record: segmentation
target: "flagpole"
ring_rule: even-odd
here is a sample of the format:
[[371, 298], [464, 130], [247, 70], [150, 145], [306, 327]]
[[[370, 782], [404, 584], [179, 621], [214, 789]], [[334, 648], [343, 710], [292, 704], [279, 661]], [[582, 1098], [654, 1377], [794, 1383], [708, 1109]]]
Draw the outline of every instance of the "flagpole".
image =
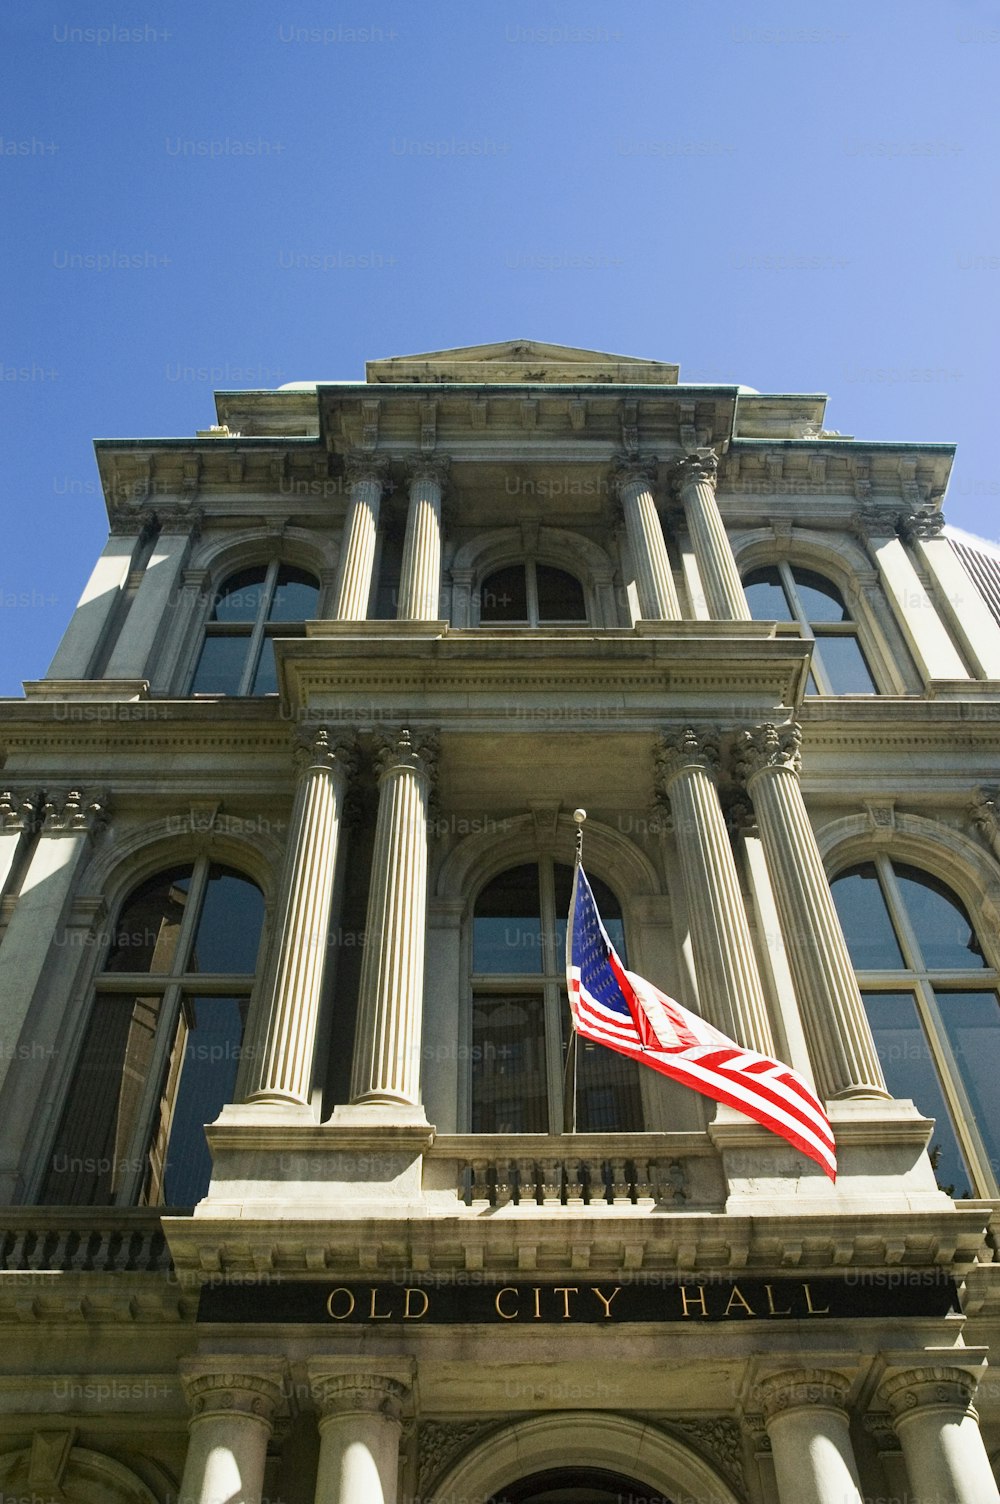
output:
[[[563, 1126], [564, 1132], [575, 1133], [577, 1114], [577, 1034], [571, 1011], [571, 1031], [567, 1046], [567, 1056], [564, 1074], [564, 1119]], [[573, 922], [578, 874], [582, 865], [583, 827], [587, 817], [586, 810], [577, 807], [572, 814], [576, 825], [574, 875], [574, 882], [567, 928], [567, 967], [570, 961]]]

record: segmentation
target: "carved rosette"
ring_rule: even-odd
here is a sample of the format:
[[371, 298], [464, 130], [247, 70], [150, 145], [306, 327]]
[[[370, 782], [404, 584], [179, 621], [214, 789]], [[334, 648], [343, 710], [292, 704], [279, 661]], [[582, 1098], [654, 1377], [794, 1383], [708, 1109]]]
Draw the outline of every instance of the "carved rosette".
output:
[[673, 473], [673, 485], [679, 496], [689, 485], [706, 484], [714, 491], [717, 483], [719, 463], [718, 458], [713, 449], [699, 449], [679, 461]]
[[194, 1421], [215, 1417], [240, 1416], [258, 1421], [270, 1427], [279, 1408], [285, 1399], [281, 1370], [277, 1366], [271, 1371], [189, 1372], [181, 1375], [182, 1383]]
[[911, 544], [918, 540], [932, 539], [941, 535], [945, 525], [945, 519], [939, 508], [931, 504], [926, 504], [899, 518], [899, 530], [904, 542]]
[[892, 1375], [883, 1381], [879, 1393], [895, 1425], [912, 1412], [930, 1407], [942, 1407], [975, 1415], [972, 1404], [977, 1384], [976, 1378], [964, 1369], [934, 1366], [917, 1368]]
[[77, 789], [63, 791], [49, 789], [46, 794], [42, 809], [43, 822], [42, 831], [43, 835], [69, 835], [86, 834], [95, 835], [108, 818], [108, 799], [105, 791], [90, 793]]
[[845, 1411], [850, 1382], [842, 1373], [823, 1369], [786, 1370], [762, 1379], [759, 1388], [759, 1396], [765, 1423], [769, 1428], [775, 1418], [790, 1411], [815, 1407]]
[[318, 769], [341, 774], [345, 780], [356, 773], [358, 762], [357, 748], [353, 736], [337, 734], [324, 727], [318, 728], [305, 726], [298, 729], [293, 756], [296, 771], [300, 776], [309, 770]]
[[8, 789], [0, 792], [0, 834], [14, 834], [23, 832], [31, 828], [36, 818], [40, 797], [38, 791], [29, 794]]
[[311, 1375], [310, 1380], [313, 1398], [321, 1415], [320, 1423], [351, 1414], [365, 1414], [379, 1416], [391, 1422], [400, 1423], [409, 1386], [398, 1380], [379, 1373], [361, 1374], [355, 1373], [343, 1375]]
[[693, 768], [698, 768], [713, 776], [718, 768], [720, 760], [719, 740], [716, 733], [710, 729], [687, 726], [677, 731], [670, 731], [662, 736], [654, 755], [657, 783], [662, 794], [668, 795], [670, 784], [684, 771]]
[[767, 771], [788, 771], [797, 776], [801, 769], [801, 728], [796, 724], [780, 727], [772, 723], [766, 723], [751, 730], [743, 730], [737, 738], [736, 755], [736, 774], [749, 790], [753, 780], [761, 773]]
[[383, 494], [389, 494], [393, 488], [389, 476], [389, 457], [360, 451], [349, 451], [344, 458], [344, 476], [349, 488], [368, 482], [377, 485]]

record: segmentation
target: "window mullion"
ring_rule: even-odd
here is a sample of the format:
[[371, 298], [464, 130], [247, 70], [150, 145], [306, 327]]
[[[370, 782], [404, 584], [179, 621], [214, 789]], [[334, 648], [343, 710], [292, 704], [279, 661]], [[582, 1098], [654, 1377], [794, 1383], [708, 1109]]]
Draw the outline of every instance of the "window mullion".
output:
[[910, 920], [909, 914], [897, 884], [891, 860], [883, 853], [879, 853], [875, 859], [877, 870], [891, 919], [907, 968], [923, 980], [927, 975], [919, 940]]
[[173, 982], [163, 992], [147, 1077], [136, 1115], [135, 1125], [127, 1152], [127, 1168], [117, 1200], [116, 1205], [134, 1206], [138, 1203], [147, 1167], [154, 1115], [159, 1101], [166, 1063], [176, 1030], [177, 1017], [179, 1012], [181, 989], [179, 982]]
[[933, 984], [925, 979], [915, 987], [918, 1014], [926, 1034], [934, 1066], [939, 1078], [945, 1101], [952, 1116], [956, 1137], [967, 1159], [975, 1181], [980, 1188], [991, 1187], [987, 1194], [994, 1194], [993, 1174], [988, 1153], [978, 1131], [974, 1109], [966, 1093], [960, 1063], [955, 1057], [942, 1020], [940, 1007]]
[[249, 638], [247, 656], [238, 693], [243, 696], [250, 695], [259, 663], [265, 630], [273, 600], [279, 566], [279, 561], [273, 558], [268, 566], [259, 607]]

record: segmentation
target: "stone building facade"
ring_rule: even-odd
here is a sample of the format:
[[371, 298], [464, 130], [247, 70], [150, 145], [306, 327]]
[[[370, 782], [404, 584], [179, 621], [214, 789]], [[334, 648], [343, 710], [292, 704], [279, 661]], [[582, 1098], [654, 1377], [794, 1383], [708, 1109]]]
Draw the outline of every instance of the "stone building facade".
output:
[[[515, 341], [369, 363], [366, 381], [217, 394], [217, 424], [192, 438], [98, 442], [111, 533], [47, 676], [0, 706], [0, 1321], [0, 1498], [78, 1504], [487, 1504], [643, 1504], [990, 1504], [1000, 1444], [995, 1214], [1000, 1176], [1000, 753], [1000, 625], [995, 561], [942, 530], [951, 445], [860, 441], [824, 429], [824, 397], [681, 383], [676, 365]], [[632, 967], [741, 1042], [797, 1066], [828, 1103], [841, 1161], [838, 1181], [751, 1121], [591, 1046], [576, 1060], [576, 1127], [568, 1127], [563, 942], [577, 805], [587, 808], [586, 860], [607, 925]]]

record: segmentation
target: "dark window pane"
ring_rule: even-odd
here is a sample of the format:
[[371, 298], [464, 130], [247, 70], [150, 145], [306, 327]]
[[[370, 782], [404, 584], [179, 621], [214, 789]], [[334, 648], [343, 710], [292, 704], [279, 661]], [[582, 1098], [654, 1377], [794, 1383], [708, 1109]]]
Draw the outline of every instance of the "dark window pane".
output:
[[567, 572], [549, 566], [538, 564], [536, 568], [536, 581], [540, 621], [586, 621], [586, 608], [583, 587], [579, 580]]
[[[157, 1194], [149, 1198], [170, 1206], [191, 1206], [206, 1194], [211, 1172], [211, 1161], [203, 1127], [217, 1118], [223, 1106], [232, 1101], [236, 1075], [241, 1054], [246, 1000], [232, 997], [185, 998], [168, 1075], [168, 1086], [151, 1155], [158, 1182]], [[166, 1162], [158, 1174], [158, 1151], [166, 1138]]]
[[792, 572], [802, 606], [808, 621], [812, 623], [826, 623], [847, 621], [851, 620], [837, 587], [820, 575], [808, 570], [793, 568]]
[[860, 971], [903, 968], [904, 963], [874, 865], [866, 863], [834, 879], [831, 889], [853, 964]]
[[[612, 890], [600, 879], [588, 873], [588, 877], [597, 907], [612, 943], [623, 963], [628, 964], [621, 905]], [[557, 967], [561, 970], [564, 963], [569, 906], [571, 901], [573, 878], [573, 868], [557, 862], [554, 869], [555, 907], [557, 917], [556, 958]]]
[[482, 582], [480, 600], [480, 621], [485, 622], [526, 622], [528, 618], [525, 569], [523, 565], [514, 565], [496, 571]]
[[478, 1133], [548, 1133], [547, 1088], [544, 1031], [544, 1013], [542, 996], [475, 997], [473, 1011], [472, 1083], [472, 1131]]
[[759, 620], [791, 621], [793, 617], [788, 605], [778, 569], [774, 565], [752, 571], [747, 576], [744, 585], [752, 617]]
[[817, 641], [814, 651], [826, 672], [833, 694], [873, 694], [877, 692], [875, 684], [858, 642], [854, 636], [821, 636]]
[[969, 1196], [973, 1193], [970, 1175], [959, 1146], [950, 1114], [947, 1108], [925, 1034], [921, 1026], [913, 996], [908, 993], [864, 993], [863, 997], [888, 1088], [895, 1098], [911, 1098], [922, 1115], [936, 1119], [930, 1147], [938, 1184], [956, 1196]]
[[996, 993], [982, 992], [937, 994], [947, 1035], [959, 1067], [963, 1083], [973, 1106], [976, 1125], [986, 1146], [994, 1176], [1000, 1181], [1000, 1126], [998, 1110], [1000, 1106], [1000, 1006]]
[[476, 903], [473, 930], [473, 971], [477, 973], [516, 974], [541, 972], [543, 964], [538, 868], [533, 864], [510, 869], [491, 881], [481, 892]]
[[172, 967], [186, 903], [192, 868], [188, 865], [158, 875], [144, 883], [129, 896], [121, 910], [115, 932], [115, 936], [105, 969], [109, 972], [168, 972]]
[[94, 1005], [40, 1198], [43, 1204], [82, 1205], [111, 1204], [133, 1167], [128, 1160], [144, 1086], [148, 1075], [161, 1000], [158, 996], [98, 995]]
[[967, 915], [960, 901], [946, 886], [927, 874], [899, 864], [895, 871], [910, 920], [916, 933], [925, 964], [928, 969], [979, 970], [985, 966], [985, 961]]
[[[577, 1042], [576, 1065], [576, 1132], [630, 1132], [644, 1130], [639, 1063], [592, 1041], [579, 1038]], [[560, 1015], [564, 1063], [571, 1024], [568, 999], [562, 994]]]
[[251, 690], [252, 695], [277, 694], [277, 675], [273, 639], [265, 637], [261, 647], [261, 651]]
[[210, 873], [191, 958], [186, 968], [188, 972], [254, 974], [264, 910], [263, 896], [255, 884], [243, 877], [224, 868], [213, 866]]
[[373, 611], [375, 619], [390, 620], [397, 618], [399, 606], [402, 565], [405, 537], [402, 527], [396, 527], [389, 524], [384, 534], [381, 547], [377, 588]]
[[250, 637], [242, 635], [210, 636], [205, 640], [191, 686], [190, 694], [235, 694], [239, 693]]
[[217, 594], [213, 614], [213, 621], [253, 623], [256, 619], [264, 598], [264, 588], [267, 572], [267, 566], [258, 566], [238, 573], [227, 579]]
[[319, 591], [318, 584], [311, 575], [288, 566], [282, 566], [278, 572], [276, 585], [267, 620], [274, 622], [299, 622], [315, 618]]

